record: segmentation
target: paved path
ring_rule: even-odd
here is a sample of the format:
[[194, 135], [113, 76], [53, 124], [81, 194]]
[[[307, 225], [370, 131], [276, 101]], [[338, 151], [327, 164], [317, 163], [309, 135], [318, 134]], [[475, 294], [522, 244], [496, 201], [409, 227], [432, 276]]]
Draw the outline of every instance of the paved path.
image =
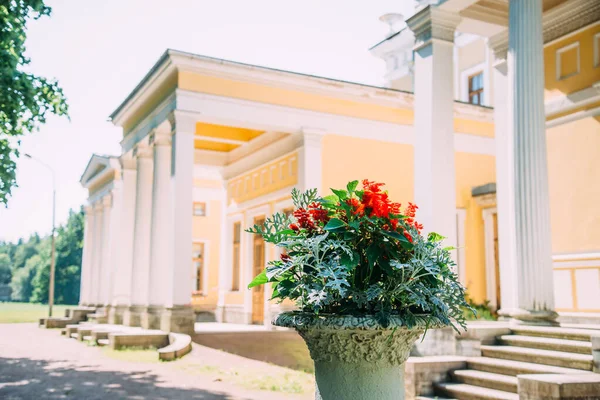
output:
[[[313, 398], [310, 376], [305, 374], [196, 345], [191, 353], [180, 360], [168, 363], [157, 362], [146, 352], [119, 352], [128, 360], [116, 359], [115, 354], [103, 348], [88, 346], [73, 339], [67, 339], [56, 330], [39, 329], [35, 324], [0, 324], [0, 399], [181, 399], [222, 400], [305, 400]], [[144, 356], [145, 361], [135, 359]]]

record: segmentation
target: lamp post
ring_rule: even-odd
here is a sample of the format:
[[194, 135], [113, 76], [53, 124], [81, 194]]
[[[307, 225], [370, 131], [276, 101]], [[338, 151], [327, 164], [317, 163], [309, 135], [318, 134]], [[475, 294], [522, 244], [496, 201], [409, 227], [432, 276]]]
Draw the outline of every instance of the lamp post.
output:
[[52, 311], [54, 300], [55, 272], [55, 226], [56, 204], [56, 183], [54, 170], [47, 164], [40, 160], [26, 153], [24, 156], [32, 160], [36, 161], [50, 171], [52, 178], [53, 191], [52, 206], [52, 222], [51, 245], [51, 262], [50, 267], [49, 290], [49, 297], [48, 302], [49, 306], [48, 315], [50, 318], [52, 315]]

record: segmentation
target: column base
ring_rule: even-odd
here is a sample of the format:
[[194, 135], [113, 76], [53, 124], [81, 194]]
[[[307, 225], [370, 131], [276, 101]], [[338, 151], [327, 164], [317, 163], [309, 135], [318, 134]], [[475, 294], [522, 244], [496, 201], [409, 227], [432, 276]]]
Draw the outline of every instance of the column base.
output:
[[141, 317], [142, 313], [146, 310], [147, 306], [129, 306], [129, 308], [125, 310], [123, 317], [123, 325], [129, 326], [133, 326], [137, 327], [141, 326]]
[[165, 308], [161, 315], [160, 324], [160, 329], [166, 332], [172, 332], [189, 334], [190, 335], [194, 334], [195, 314], [191, 306], [186, 304], [185, 306], [176, 306]]
[[502, 309], [498, 311], [499, 315], [509, 318], [512, 325], [522, 325], [545, 326], [559, 326], [559, 324], [556, 320], [559, 314], [554, 311], [535, 311], [520, 309]]
[[115, 305], [110, 308], [108, 315], [108, 322], [109, 324], [118, 325], [123, 324], [123, 320], [125, 312], [127, 311], [128, 307], [124, 305]]
[[161, 319], [162, 315], [165, 311], [165, 308], [162, 306], [148, 306], [145, 311], [141, 315], [141, 327], [145, 329], [161, 329]]

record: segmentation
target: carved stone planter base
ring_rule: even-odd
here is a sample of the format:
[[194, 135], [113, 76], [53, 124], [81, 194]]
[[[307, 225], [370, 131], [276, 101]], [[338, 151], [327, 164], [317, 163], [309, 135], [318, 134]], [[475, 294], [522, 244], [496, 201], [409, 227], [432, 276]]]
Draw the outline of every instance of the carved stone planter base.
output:
[[[274, 319], [273, 325], [295, 328], [305, 341], [315, 364], [316, 392], [315, 400], [404, 400], [404, 364], [415, 341], [423, 334], [427, 322], [424, 318], [413, 328], [407, 330], [399, 319], [391, 319], [389, 325], [385, 327], [369, 316], [360, 317], [348, 316], [317, 316], [296, 312], [282, 313]], [[430, 324], [430, 328], [440, 327], [440, 324]]]

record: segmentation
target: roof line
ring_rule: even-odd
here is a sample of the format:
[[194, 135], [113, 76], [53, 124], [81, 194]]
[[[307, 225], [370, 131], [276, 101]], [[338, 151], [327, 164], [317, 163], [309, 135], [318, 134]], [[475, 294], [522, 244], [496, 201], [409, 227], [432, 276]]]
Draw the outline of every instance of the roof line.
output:
[[267, 71], [277, 72], [306, 77], [327, 80], [327, 81], [353, 85], [369, 88], [379, 89], [392, 92], [411, 94], [414, 92], [373, 85], [320, 76], [269, 67], [253, 64], [246, 63], [208, 56], [172, 49], [167, 49], [148, 72], [118, 107], [110, 114], [109, 119], [112, 120], [138, 92], [147, 82], [159, 67], [168, 59], [170, 54], [176, 54], [198, 59], [202, 59], [241, 66], [261, 69]]

